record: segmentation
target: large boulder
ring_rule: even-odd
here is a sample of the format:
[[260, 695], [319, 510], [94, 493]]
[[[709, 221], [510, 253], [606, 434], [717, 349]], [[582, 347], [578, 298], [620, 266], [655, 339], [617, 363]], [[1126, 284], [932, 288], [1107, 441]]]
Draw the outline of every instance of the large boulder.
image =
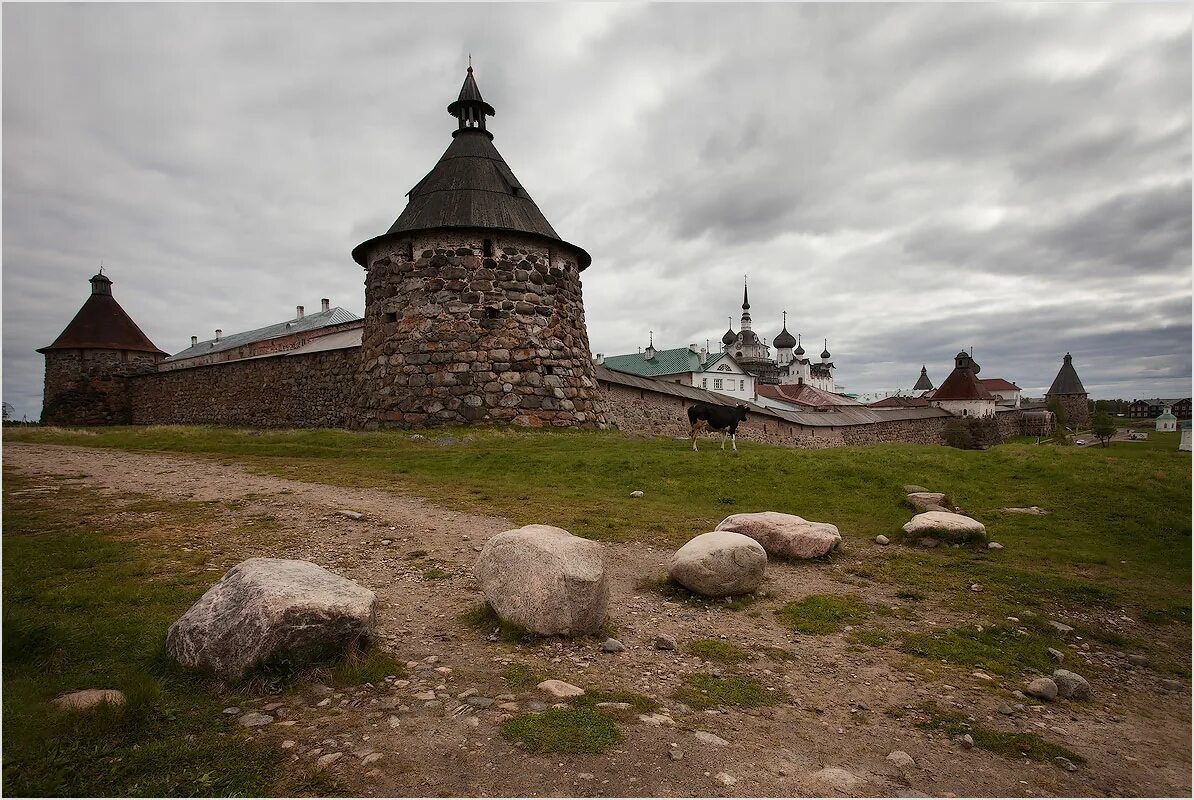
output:
[[183, 666], [208, 670], [225, 679], [238, 679], [257, 665], [304, 665], [342, 654], [356, 643], [370, 638], [376, 624], [376, 598], [374, 592], [307, 561], [255, 557], [233, 567], [169, 628], [166, 641], [167, 654]]
[[673, 556], [669, 565], [669, 574], [672, 579], [691, 591], [705, 596], [720, 597], [749, 593], [755, 590], [762, 582], [767, 562], [767, 556], [763, 546], [748, 536], [730, 531], [715, 531], [696, 536], [680, 548]]
[[915, 538], [932, 535], [953, 542], [986, 541], [986, 530], [983, 524], [967, 516], [950, 512], [932, 511], [918, 514], [903, 526], [904, 533], [910, 537]]
[[1089, 700], [1092, 695], [1092, 690], [1088, 681], [1082, 676], [1069, 670], [1056, 669], [1051, 677], [1057, 687], [1057, 696], [1077, 700]]
[[792, 559], [808, 559], [824, 556], [840, 544], [842, 537], [837, 527], [832, 524], [808, 521], [798, 516], [779, 512], [757, 512], [731, 515], [718, 524], [715, 531], [732, 531], [749, 537], [759, 543], [769, 555]]
[[604, 548], [597, 543], [574, 536], [564, 529], [546, 525], [530, 525], [501, 533], [488, 540], [478, 558], [475, 570], [486, 600], [502, 620], [541, 635], [585, 635], [598, 631], [606, 619], [608, 595], [604, 561]]

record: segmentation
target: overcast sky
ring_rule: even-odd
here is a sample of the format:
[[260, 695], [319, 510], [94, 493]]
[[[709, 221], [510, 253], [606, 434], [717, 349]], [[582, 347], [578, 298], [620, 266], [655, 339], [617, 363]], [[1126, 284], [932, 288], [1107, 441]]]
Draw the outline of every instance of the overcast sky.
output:
[[813, 353], [827, 336], [842, 385], [854, 393], [911, 387], [923, 362], [940, 384], [959, 348], [973, 348], [985, 376], [1013, 379], [1031, 395], [1043, 395], [1068, 350], [1093, 397], [1189, 396], [1191, 377], [1191, 12], [1186, 5], [280, 5], [5, 5], [3, 9], [3, 398], [32, 419], [40, 413], [44, 361], [33, 349], [50, 344], [83, 302], [101, 258], [120, 302], [158, 347], [176, 353], [190, 341], [292, 318], [295, 304], [317, 309], [320, 297], [363, 314], [363, 272], [348, 256], [355, 244], [385, 231], [405, 205], [405, 194], [438, 160], [455, 125], [444, 108], [457, 95], [471, 50], [480, 90], [498, 112], [490, 122], [496, 145], [560, 235], [594, 256], [582, 280], [592, 350], [609, 354], [635, 351], [653, 330], [657, 347], [718, 340], [740, 313], [742, 275], [749, 273], [754, 329], [769, 340], [780, 331], [782, 311]]

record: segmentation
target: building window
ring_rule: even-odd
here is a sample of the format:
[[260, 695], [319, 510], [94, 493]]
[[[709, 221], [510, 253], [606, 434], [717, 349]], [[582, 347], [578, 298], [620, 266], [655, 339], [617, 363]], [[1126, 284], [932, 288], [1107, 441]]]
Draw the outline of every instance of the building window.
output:
[[707, 378], [702, 378], [701, 381], [701, 386], [703, 389], [707, 388]]
[[492, 239], [483, 239], [483, 257], [492, 257], [493, 253]]
[[739, 390], [741, 391], [745, 391], [745, 382], [743, 378], [741, 381], [740, 379], [740, 386]]
[[397, 323], [397, 316], [396, 312], [386, 312], [385, 315], [385, 322], [390, 323]]
[[714, 379], [714, 390], [721, 390], [723, 381], [719, 378]]

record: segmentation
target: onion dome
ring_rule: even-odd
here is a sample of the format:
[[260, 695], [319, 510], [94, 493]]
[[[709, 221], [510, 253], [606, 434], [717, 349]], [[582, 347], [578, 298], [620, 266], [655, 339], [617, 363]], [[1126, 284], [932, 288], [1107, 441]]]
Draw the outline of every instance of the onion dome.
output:
[[820, 356], [823, 359], [830, 359], [831, 355], [827, 348], [827, 340], [825, 340], [824, 345], [824, 349]]
[[731, 319], [731, 326], [723, 336], [721, 339], [722, 344], [728, 346], [734, 343], [737, 339], [737, 335], [732, 328], [732, 317]]
[[773, 343], [775, 347], [780, 349], [796, 347], [797, 342], [796, 338], [792, 336], [786, 327], [786, 312], [784, 312], [784, 325], [780, 334], [776, 336]]
[[800, 341], [801, 336], [798, 336], [797, 345], [796, 349], [794, 351], [794, 356], [804, 356], [805, 352]]

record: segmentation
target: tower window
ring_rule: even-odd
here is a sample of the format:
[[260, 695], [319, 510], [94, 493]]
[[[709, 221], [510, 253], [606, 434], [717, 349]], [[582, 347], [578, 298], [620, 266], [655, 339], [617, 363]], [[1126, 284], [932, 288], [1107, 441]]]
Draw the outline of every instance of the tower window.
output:
[[406, 243], [406, 247], [405, 258], [408, 262], [414, 260], [413, 247], [413, 241], [408, 240]]
[[487, 319], [497, 319], [500, 313], [498, 308], [493, 306], [485, 308], [485, 314]]
[[491, 239], [483, 239], [483, 257], [493, 257], [493, 245]]
[[397, 323], [397, 312], [386, 312], [384, 318], [386, 323]]

